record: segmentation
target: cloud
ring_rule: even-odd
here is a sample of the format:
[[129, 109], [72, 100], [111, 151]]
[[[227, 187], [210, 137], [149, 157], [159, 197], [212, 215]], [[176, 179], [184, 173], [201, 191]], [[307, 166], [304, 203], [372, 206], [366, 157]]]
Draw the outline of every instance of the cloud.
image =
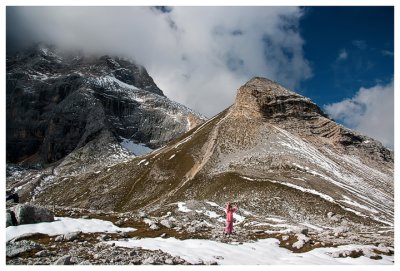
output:
[[357, 47], [359, 49], [366, 49], [367, 47], [367, 45], [366, 41], [362, 40], [353, 40], [352, 42], [353, 46]]
[[346, 60], [348, 58], [348, 54], [346, 50], [347, 49], [342, 49], [339, 53], [337, 60], [339, 61], [344, 60]]
[[236, 89], [254, 76], [263, 76], [279, 82], [289, 88], [295, 88], [302, 81], [313, 76], [310, 66], [303, 54], [303, 41], [298, 28], [299, 21], [303, 14], [302, 8], [293, 7], [160, 7], [156, 8], [142, 7], [7, 7], [7, 50], [30, 41], [45, 41], [69, 48], [80, 47], [89, 52], [96, 52], [129, 56], [145, 66], [155, 81], [168, 97], [184, 104], [208, 116], [214, 115], [233, 103]]
[[386, 146], [393, 149], [394, 145], [394, 90], [393, 79], [389, 84], [385, 85], [378, 84], [370, 88], [361, 88], [352, 98], [344, 100], [340, 102], [327, 105], [324, 106], [325, 111], [333, 118], [342, 123], [346, 126], [379, 140]]

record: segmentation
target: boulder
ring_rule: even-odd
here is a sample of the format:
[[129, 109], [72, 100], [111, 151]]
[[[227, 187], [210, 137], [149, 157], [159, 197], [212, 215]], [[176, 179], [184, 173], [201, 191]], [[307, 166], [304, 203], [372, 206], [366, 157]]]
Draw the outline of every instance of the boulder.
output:
[[299, 234], [303, 234], [303, 235], [307, 236], [309, 232], [308, 228], [304, 227], [298, 227], [295, 232]]
[[139, 211], [139, 217], [142, 218], [147, 218], [147, 214], [146, 213], [141, 211], [140, 213]]
[[50, 255], [49, 251], [47, 250], [42, 250], [38, 252], [35, 254], [35, 256], [40, 257], [46, 257]]
[[159, 230], [160, 228], [157, 224], [153, 223], [154, 224], [151, 224], [149, 228], [152, 230]]
[[329, 219], [335, 215], [333, 212], [328, 212], [327, 214], [327, 218], [329, 218]]
[[33, 250], [38, 250], [42, 249], [42, 246], [32, 241], [24, 240], [17, 242], [8, 242], [6, 245], [6, 256], [11, 258], [14, 257], [15, 257], [23, 253], [32, 251]]
[[15, 215], [12, 211], [8, 210], [6, 212], [6, 227], [13, 226], [15, 225]]
[[54, 214], [49, 210], [42, 207], [37, 206], [29, 204], [19, 204], [10, 210], [14, 212], [17, 224], [19, 225], [24, 224], [28, 224], [44, 222], [50, 222], [54, 221]]
[[150, 256], [151, 257], [146, 258], [143, 262], [142, 264], [144, 265], [148, 265], [155, 264], [155, 260], [154, 258]]
[[71, 265], [74, 263], [71, 261], [71, 257], [70, 255], [66, 255], [61, 257], [53, 263], [55, 264], [53, 265]]
[[63, 237], [64, 241], [72, 241], [77, 240], [81, 232], [79, 231], [77, 232], [71, 232], [66, 234], [65, 233]]
[[174, 225], [173, 221], [165, 219], [164, 219], [160, 221], [160, 224], [164, 226], [165, 227], [169, 228], [173, 228], [175, 227], [175, 223]]

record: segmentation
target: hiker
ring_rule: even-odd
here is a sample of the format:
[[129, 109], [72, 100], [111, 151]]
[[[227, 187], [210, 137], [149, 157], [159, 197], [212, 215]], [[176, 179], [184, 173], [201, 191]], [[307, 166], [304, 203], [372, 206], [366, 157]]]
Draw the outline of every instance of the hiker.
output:
[[227, 203], [226, 212], [227, 216], [226, 221], [226, 226], [224, 230], [224, 235], [231, 235], [233, 231], [233, 213], [239, 208], [236, 206], [232, 208], [232, 206], [229, 202]]

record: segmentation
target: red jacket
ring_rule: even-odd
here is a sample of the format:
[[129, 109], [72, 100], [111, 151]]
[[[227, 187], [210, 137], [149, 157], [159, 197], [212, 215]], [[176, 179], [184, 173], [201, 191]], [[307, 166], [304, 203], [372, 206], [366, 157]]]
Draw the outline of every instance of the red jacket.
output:
[[228, 222], [232, 222], [233, 220], [233, 214], [237, 209], [236, 207], [232, 208], [229, 208], [227, 205], [226, 211], [227, 217], [226, 221]]

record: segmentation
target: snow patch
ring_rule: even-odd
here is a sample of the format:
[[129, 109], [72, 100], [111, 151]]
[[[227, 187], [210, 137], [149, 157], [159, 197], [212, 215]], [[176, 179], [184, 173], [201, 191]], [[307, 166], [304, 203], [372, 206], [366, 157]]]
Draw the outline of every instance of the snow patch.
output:
[[272, 180], [267, 180], [273, 183], [278, 183], [295, 189], [299, 190], [303, 192], [311, 193], [312, 194], [317, 195], [326, 200], [332, 202], [334, 202], [334, 199], [331, 197], [327, 195], [317, 191], [313, 189], [311, 189], [305, 188], [300, 186], [285, 182], [280, 182]]
[[139, 165], [146, 161], [146, 159], [142, 159], [137, 165]]
[[207, 201], [206, 202], [206, 203], [214, 207], [221, 207], [219, 205], [213, 202]]
[[178, 207], [178, 210], [182, 212], [191, 212], [192, 210], [187, 208], [186, 205], [187, 204], [183, 202], [179, 202], [177, 203]]
[[129, 150], [130, 153], [136, 155], [136, 156], [140, 156], [145, 155], [152, 152], [154, 150], [150, 148], [141, 143], [139, 144], [138, 144], [131, 140], [126, 138], [121, 137], [122, 141], [120, 144], [121, 144], [121, 146], [128, 150]]
[[111, 233], [120, 231], [127, 232], [135, 231], [137, 229], [131, 228], [122, 228], [115, 226], [112, 222], [96, 219], [69, 218], [67, 217], [55, 217], [55, 221], [51, 222], [46, 222], [31, 224], [27, 224], [15, 226], [10, 226], [6, 228], [6, 242], [14, 238], [22, 235], [28, 233], [41, 233], [46, 234], [51, 236], [65, 234], [71, 232], [81, 231], [84, 233], [107, 232]]
[[373, 246], [352, 245], [340, 246], [336, 248], [331, 247], [327, 248], [318, 248], [305, 253], [294, 253], [284, 248], [279, 247], [279, 240], [271, 238], [269, 239], [262, 239], [255, 242], [239, 244], [238, 243], [232, 244], [200, 239], [192, 239], [180, 240], [173, 238], [164, 238], [158, 237], [156, 238], [143, 238], [139, 240], [131, 239], [124, 241], [112, 241], [116, 246], [125, 247], [141, 247], [144, 249], [155, 250], [159, 249], [174, 256], [179, 256], [193, 264], [201, 262], [215, 261], [220, 265], [240, 264], [243, 265], [276, 264], [354, 264], [376, 264], [380, 265], [385, 264], [393, 264], [394, 257], [383, 255], [381, 260], [373, 260], [363, 256], [358, 258], [334, 258], [328, 253], [339, 251], [345, 249], [352, 250], [360, 248], [373, 247]]

